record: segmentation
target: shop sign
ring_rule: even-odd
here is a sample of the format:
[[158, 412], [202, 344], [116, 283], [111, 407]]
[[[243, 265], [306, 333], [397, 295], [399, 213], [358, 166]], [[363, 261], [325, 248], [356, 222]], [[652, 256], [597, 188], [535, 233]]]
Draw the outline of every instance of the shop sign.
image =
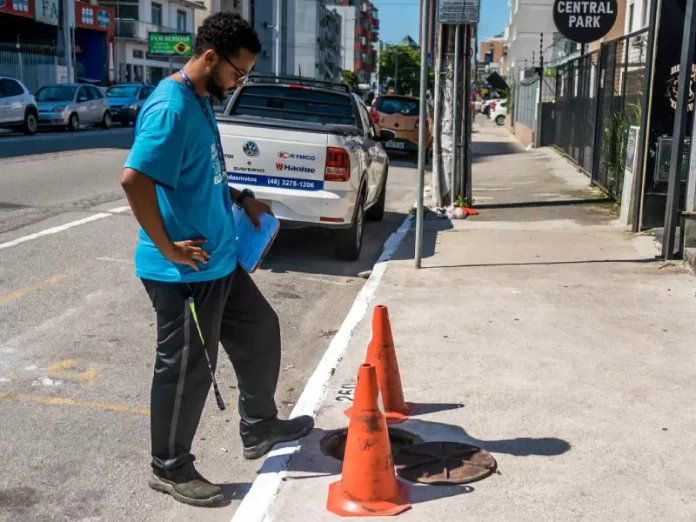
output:
[[187, 34], [151, 32], [148, 35], [148, 54], [152, 56], [174, 57], [178, 56], [185, 57], [191, 56], [192, 52], [192, 34]]
[[113, 12], [109, 9], [78, 1], [75, 3], [76, 7], [76, 27], [85, 28], [103, 31], [108, 31], [111, 25], [113, 17]]
[[[667, 84], [667, 91], [666, 96], [669, 98], [669, 102], [672, 109], [676, 109], [678, 98], [680, 65], [678, 64], [671, 68], [669, 78]], [[690, 81], [687, 105], [687, 111], [690, 112], [694, 110], [694, 103], [695, 99], [694, 92], [694, 83], [696, 80], [696, 65], [692, 64], [690, 77]]]
[[34, 0], [34, 17], [36, 21], [49, 25], [58, 26], [60, 19], [59, 0]]
[[34, 18], [33, 0], [0, 0], [0, 13], [4, 13], [29, 18]]
[[596, 41], [604, 37], [614, 25], [617, 19], [617, 0], [555, 0], [553, 7], [553, 17], [555, 25], [559, 32], [571, 41], [584, 44]]

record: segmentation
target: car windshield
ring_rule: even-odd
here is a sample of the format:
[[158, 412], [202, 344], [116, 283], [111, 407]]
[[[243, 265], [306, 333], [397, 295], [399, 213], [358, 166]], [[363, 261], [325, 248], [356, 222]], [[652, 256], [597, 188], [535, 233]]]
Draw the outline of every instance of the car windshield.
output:
[[235, 116], [248, 116], [325, 124], [344, 125], [356, 125], [356, 119], [351, 98], [345, 94], [335, 93], [312, 89], [307, 89], [278, 86], [248, 86], [243, 88], [232, 109], [230, 115]]
[[390, 97], [383, 97], [378, 98], [377, 107], [377, 111], [381, 113], [390, 115], [397, 114], [408, 116], [418, 116], [419, 112], [419, 100]]
[[50, 86], [48, 87], [43, 87], [37, 91], [35, 97], [37, 101], [73, 101], [77, 87], [65, 86]]
[[137, 95], [138, 90], [138, 86], [113, 86], [108, 89], [106, 93], [106, 97], [110, 98], [125, 97], [133, 97]]

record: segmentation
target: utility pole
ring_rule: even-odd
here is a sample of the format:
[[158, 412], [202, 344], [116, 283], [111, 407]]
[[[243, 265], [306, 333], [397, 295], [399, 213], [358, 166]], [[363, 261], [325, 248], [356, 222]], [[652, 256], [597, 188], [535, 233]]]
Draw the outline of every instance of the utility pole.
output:
[[68, 84], [74, 81], [73, 68], [73, 50], [71, 24], [72, 20], [71, 11], [71, 5], [74, 10], [74, 3], [70, 0], [63, 0], [64, 15], [63, 17], [64, 21], [63, 32], [66, 67], [67, 79]]
[[23, 61], [21, 51], [20, 37], [18, 33], [17, 38], [16, 47], [18, 54], [19, 67], [19, 71], [20, 81], [24, 83], [23, 72]]
[[459, 119], [459, 95], [458, 91], [461, 80], [460, 61], [461, 63], [461, 25], [457, 24], [455, 30], [454, 76], [452, 92], [453, 108], [452, 149], [451, 195], [451, 203], [453, 204], [459, 195], [458, 178], [458, 162], [460, 154]]

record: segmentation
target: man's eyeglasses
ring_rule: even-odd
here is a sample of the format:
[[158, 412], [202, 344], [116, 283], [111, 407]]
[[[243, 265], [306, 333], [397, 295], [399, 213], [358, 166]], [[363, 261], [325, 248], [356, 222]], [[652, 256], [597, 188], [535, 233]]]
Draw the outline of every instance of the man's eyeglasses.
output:
[[237, 79], [237, 83], [244, 84], [246, 83], [249, 78], [250, 72], [246, 72], [246, 73], [240, 70], [229, 58], [225, 57], [224, 59], [231, 65], [237, 74], [238, 78]]

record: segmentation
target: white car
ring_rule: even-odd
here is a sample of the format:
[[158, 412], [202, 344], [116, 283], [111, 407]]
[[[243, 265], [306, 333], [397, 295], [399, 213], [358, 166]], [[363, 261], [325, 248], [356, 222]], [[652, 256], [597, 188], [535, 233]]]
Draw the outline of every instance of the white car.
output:
[[362, 245], [364, 219], [380, 221], [384, 214], [388, 168], [388, 157], [380, 143], [395, 138], [392, 131], [381, 131], [378, 135], [362, 100], [344, 85], [292, 77], [252, 76], [248, 83], [236, 91], [222, 115], [216, 115], [227, 165], [229, 184], [239, 190], [250, 189], [259, 200], [267, 202], [282, 224], [298, 227], [314, 226], [332, 229], [334, 236], [335, 254], [339, 259], [353, 261], [359, 257]]
[[14, 78], [0, 76], [0, 128], [4, 128], [20, 131], [27, 135], [32, 135], [37, 132], [38, 124], [38, 112], [35, 98], [22, 82]]
[[489, 118], [494, 121], [497, 125], [501, 126], [505, 124], [507, 113], [507, 100], [497, 100], [489, 105], [490, 110], [489, 114]]

